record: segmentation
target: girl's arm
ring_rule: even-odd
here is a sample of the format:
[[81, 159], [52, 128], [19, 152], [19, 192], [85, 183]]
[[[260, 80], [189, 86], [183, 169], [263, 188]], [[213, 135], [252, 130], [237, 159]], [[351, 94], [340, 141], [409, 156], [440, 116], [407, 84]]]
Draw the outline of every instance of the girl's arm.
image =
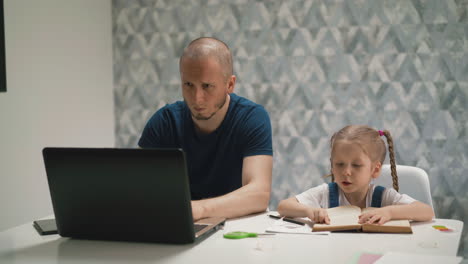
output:
[[298, 201], [294, 196], [289, 198], [281, 201], [278, 206], [278, 211], [282, 216], [295, 217], [307, 217], [313, 221], [317, 223], [324, 223], [329, 224], [330, 222], [326, 209], [320, 208], [313, 208], [300, 203]]
[[416, 221], [430, 221], [434, 217], [434, 213], [431, 207], [428, 205], [418, 201], [409, 204], [401, 205], [393, 205], [387, 206], [373, 210], [367, 212], [362, 214], [359, 219], [359, 223], [374, 223], [383, 224], [388, 221], [393, 220], [397, 220], [404, 219]]

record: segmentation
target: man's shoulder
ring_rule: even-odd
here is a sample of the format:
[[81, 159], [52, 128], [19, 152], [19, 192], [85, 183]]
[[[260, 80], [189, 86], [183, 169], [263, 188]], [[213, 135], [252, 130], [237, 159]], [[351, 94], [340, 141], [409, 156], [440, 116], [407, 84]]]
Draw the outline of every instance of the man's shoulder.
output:
[[163, 123], [176, 121], [177, 122], [184, 119], [185, 103], [182, 101], [177, 101], [175, 102], [170, 104], [166, 104], [166, 105], [158, 109], [151, 117], [149, 121], [150, 124], [159, 124]]
[[231, 93], [230, 96], [233, 103], [236, 104], [245, 106], [258, 107], [264, 107], [244, 97], [238, 95], [234, 93]]
[[233, 101], [232, 109], [229, 110], [229, 121], [233, 124], [248, 137], [251, 137], [253, 131], [262, 133], [261, 136], [265, 136], [264, 133], [271, 134], [271, 129], [270, 118], [268, 113], [264, 107], [245, 98], [233, 94]]
[[267, 113], [267, 112], [263, 106], [250, 100], [246, 98], [233, 93], [231, 94], [230, 94], [233, 105], [236, 112], [249, 112], [254, 111], [258, 112]]

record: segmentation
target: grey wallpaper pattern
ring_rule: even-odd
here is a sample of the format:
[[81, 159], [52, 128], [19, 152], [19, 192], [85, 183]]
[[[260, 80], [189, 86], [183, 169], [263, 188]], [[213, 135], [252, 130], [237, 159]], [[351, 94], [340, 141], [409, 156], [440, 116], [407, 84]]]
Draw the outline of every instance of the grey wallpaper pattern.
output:
[[[225, 1], [217, 0], [145, 0], [135, 1], [113, 0], [113, 28], [116, 135], [118, 147], [135, 147], [140, 134], [148, 118], [160, 107], [181, 98], [178, 69], [178, 57], [189, 41], [200, 36], [213, 36], [224, 40], [233, 50], [235, 72], [238, 78], [235, 92], [263, 105], [270, 113], [273, 129], [274, 159], [273, 190], [270, 207], [275, 209], [278, 201], [323, 182], [323, 177], [329, 170], [328, 140], [332, 133], [347, 124], [364, 124], [390, 130], [395, 138], [397, 163], [421, 167], [428, 171], [437, 217], [468, 220], [468, 170], [466, 165], [468, 156], [468, 0], [462, 0], [341, 0], [252, 1], [248, 0]], [[459, 254], [468, 257], [466, 228]]]

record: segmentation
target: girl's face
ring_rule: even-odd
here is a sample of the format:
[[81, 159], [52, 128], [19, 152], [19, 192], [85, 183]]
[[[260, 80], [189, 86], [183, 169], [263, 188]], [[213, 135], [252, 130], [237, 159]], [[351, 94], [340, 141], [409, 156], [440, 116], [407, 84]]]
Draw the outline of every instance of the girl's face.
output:
[[367, 154], [365, 153], [360, 145], [347, 141], [336, 141], [332, 151], [331, 160], [332, 172], [336, 182], [341, 189], [347, 194], [367, 192], [370, 181], [379, 176], [381, 166], [380, 162], [372, 162]]

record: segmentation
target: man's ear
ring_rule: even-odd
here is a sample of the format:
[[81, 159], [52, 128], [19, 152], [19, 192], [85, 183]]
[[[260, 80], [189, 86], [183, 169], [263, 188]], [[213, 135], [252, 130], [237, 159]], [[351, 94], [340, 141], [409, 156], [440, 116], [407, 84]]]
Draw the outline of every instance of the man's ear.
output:
[[371, 176], [371, 177], [375, 179], [379, 177], [381, 172], [382, 166], [381, 162], [377, 161], [374, 165], [372, 169]]
[[231, 75], [231, 76], [228, 81], [227, 89], [227, 93], [229, 94], [234, 92], [235, 85], [236, 81], [236, 77], [235, 75]]

